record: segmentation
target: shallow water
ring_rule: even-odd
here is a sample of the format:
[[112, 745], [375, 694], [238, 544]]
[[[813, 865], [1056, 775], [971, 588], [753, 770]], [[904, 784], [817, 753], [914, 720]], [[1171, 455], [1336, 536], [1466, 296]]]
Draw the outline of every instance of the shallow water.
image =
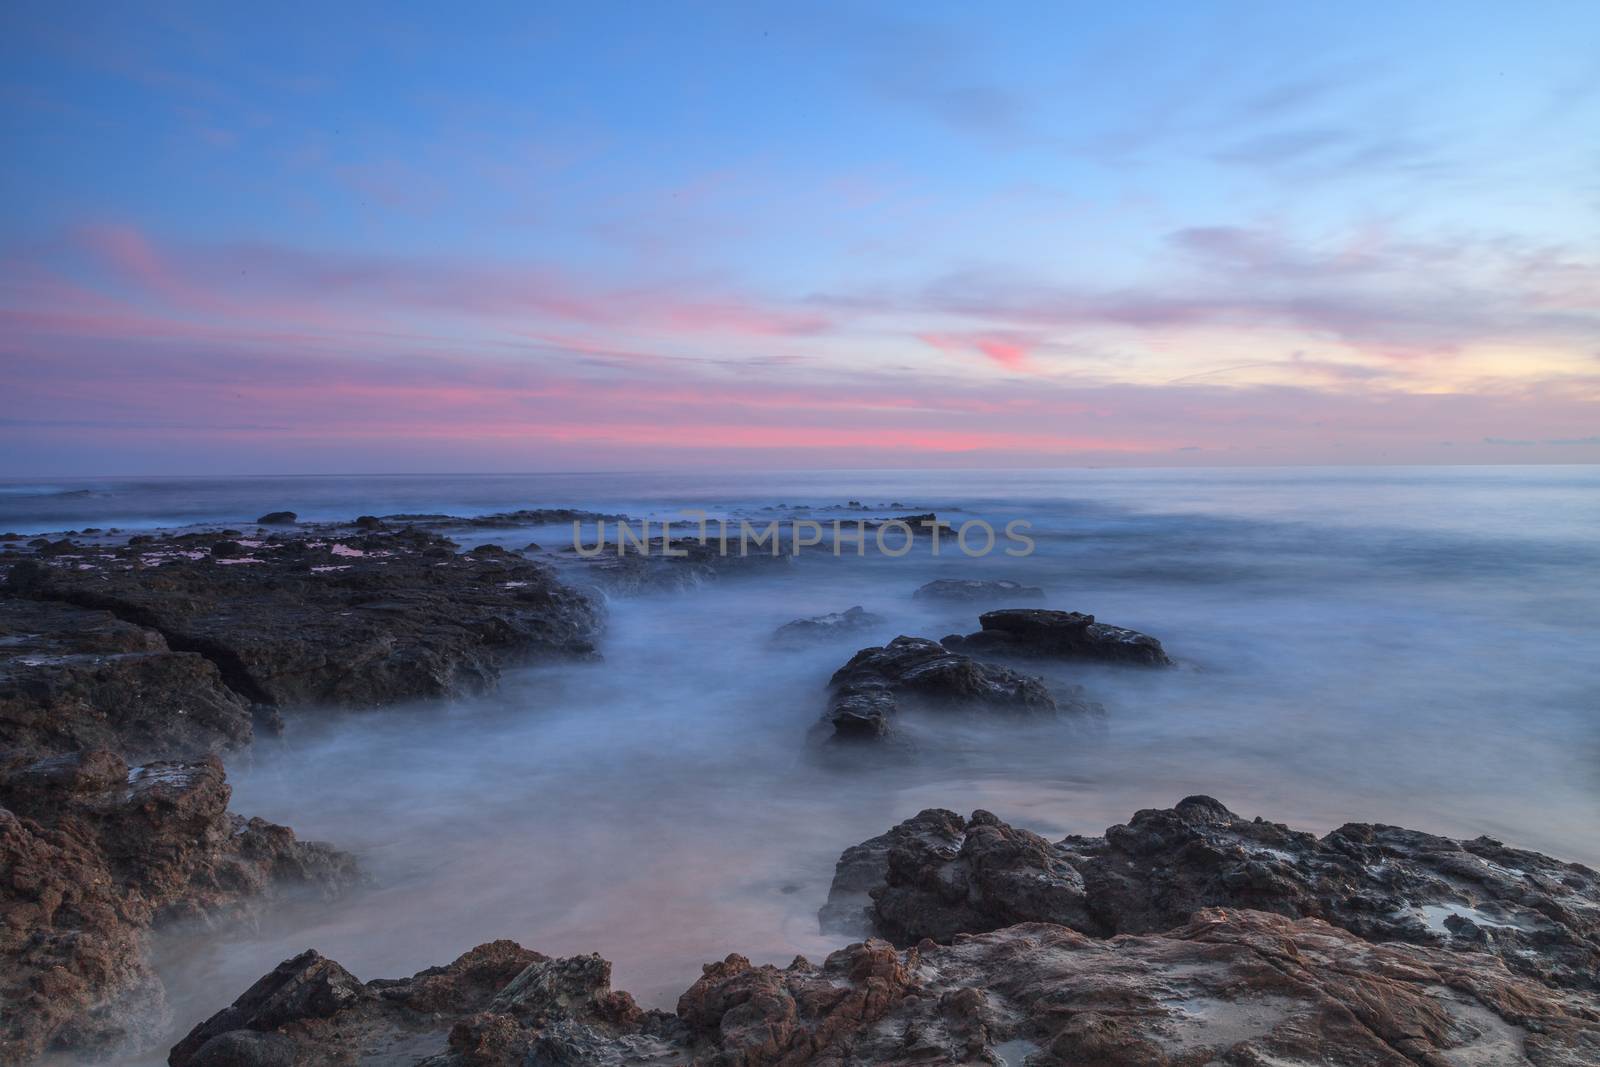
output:
[[[365, 978], [408, 974], [500, 936], [548, 953], [598, 952], [614, 961], [616, 985], [668, 1008], [706, 962], [735, 950], [763, 962], [830, 951], [815, 922], [839, 851], [924, 807], [984, 808], [1047, 834], [1095, 833], [1141, 809], [1208, 792], [1238, 811], [1321, 831], [1347, 821], [1383, 821], [1456, 836], [1490, 835], [1564, 858], [1600, 864], [1600, 697], [1592, 651], [1600, 613], [1600, 468], [1514, 468], [1125, 471], [575, 476], [119, 482], [0, 488], [0, 530], [244, 520], [283, 507], [317, 519], [401, 510], [476, 513], [532, 506], [573, 506], [669, 515], [682, 505], [740, 514], [774, 504], [898, 503], [954, 520], [1027, 518], [1038, 550], [1025, 559], [916, 553], [900, 559], [808, 556], [789, 566], [680, 593], [612, 600], [603, 663], [515, 670], [494, 698], [368, 714], [294, 717], [289, 735], [229, 764], [235, 807], [357, 852], [373, 884], [340, 904], [281, 908], [256, 932], [163, 939], [160, 962], [184, 1031], [287, 956], [313, 946]], [[1158, 635], [1181, 666], [1168, 672], [1076, 667], [1047, 672], [1106, 704], [1105, 718], [1029, 724], [946, 717], [914, 720], [910, 754], [840, 758], [810, 740], [827, 677], [857, 647], [902, 633], [935, 637], [976, 628], [977, 608], [929, 606], [909, 594], [932, 576], [1010, 577], [1046, 588], [1046, 603]], [[873, 639], [780, 653], [766, 643], [778, 623], [855, 604], [888, 617]], [[564, 535], [549, 529], [483, 533], [511, 547]]]

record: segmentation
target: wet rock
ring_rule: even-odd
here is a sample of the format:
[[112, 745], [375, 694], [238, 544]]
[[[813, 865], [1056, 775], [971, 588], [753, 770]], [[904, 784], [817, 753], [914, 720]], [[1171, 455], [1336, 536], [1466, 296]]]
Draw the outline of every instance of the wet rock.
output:
[[[862, 649], [832, 677], [825, 719], [839, 738], [877, 738], [887, 734], [902, 702], [937, 708], [964, 707], [1033, 715], [1057, 713], [1058, 703], [1041, 679], [1025, 676], [1004, 667], [983, 663], [953, 652], [928, 639], [899, 636], [885, 646]], [[1074, 691], [1065, 698], [1071, 710], [1091, 710], [1096, 708]]]
[[653, 1033], [682, 1034], [683, 1027], [668, 1015], [640, 1010], [628, 994], [610, 989], [610, 964], [596, 955], [554, 960], [505, 940], [478, 946], [446, 967], [429, 968], [407, 979], [361, 982], [333, 961], [310, 950], [281, 964], [228, 1007], [195, 1028], [170, 1053], [171, 1067], [200, 1067], [214, 1043], [242, 1033], [289, 1043], [304, 1063], [425, 1062], [433, 1065], [504, 1064], [611, 1064], [655, 1062], [631, 1057], [673, 1047]]
[[502, 667], [541, 656], [589, 657], [603, 617], [597, 599], [563, 584], [550, 567], [500, 551], [456, 556], [451, 542], [418, 528], [368, 533], [357, 543], [339, 540], [334, 532], [302, 527], [306, 536], [269, 538], [242, 545], [251, 555], [224, 563], [210, 554], [219, 537], [207, 534], [174, 535], [136, 548], [106, 551], [61, 565], [34, 559], [13, 566], [6, 587], [13, 596], [101, 611], [160, 635], [170, 650], [197, 653], [214, 664], [224, 683], [244, 702], [278, 708], [374, 707], [412, 699], [476, 693], [493, 686]]
[[365, 531], [379, 530], [384, 528], [384, 522], [376, 516], [364, 515], [356, 518], [353, 523], [356, 528]]
[[[1350, 824], [1319, 838], [1275, 823], [1239, 817], [1211, 797], [1189, 797], [1172, 809], [1148, 809], [1097, 838], [1073, 837], [1051, 844], [978, 811], [965, 823], [950, 812], [925, 812], [890, 832], [893, 847], [843, 857], [837, 877], [857, 900], [874, 866], [882, 875], [868, 890], [875, 929], [903, 944], [989, 930], [1022, 921], [1056, 922], [1095, 936], [1157, 932], [1180, 926], [1202, 907], [1244, 907], [1288, 916], [1320, 918], [1372, 941], [1402, 941], [1490, 953], [1519, 973], [1554, 986], [1600, 990], [1600, 875], [1588, 868], [1505, 846], [1486, 837], [1462, 842], [1390, 826]], [[945, 837], [926, 833], [930, 818], [947, 828]]]
[[291, 525], [297, 522], [298, 517], [296, 513], [291, 511], [274, 511], [263, 515], [255, 521], [260, 525]]
[[[1412, 945], [1373, 945], [1326, 923], [1245, 910], [1208, 909], [1167, 934], [1094, 939], [1059, 925], [1036, 923], [899, 950], [878, 939], [849, 945], [817, 965], [799, 957], [786, 967], [753, 964], [738, 953], [709, 965], [678, 1001], [676, 1016], [625, 1009], [632, 999], [610, 991], [603, 962], [593, 957], [530, 964], [529, 971], [570, 975], [571, 990], [522, 1015], [502, 1010], [512, 989], [534, 981], [526, 970], [492, 1000], [465, 998], [437, 1017], [406, 1009], [409, 982], [372, 983], [332, 1015], [290, 1019], [271, 1031], [295, 1042], [305, 1063], [414, 1062], [436, 1048], [428, 1067], [542, 1065], [698, 1064], [707, 1067], [846, 1067], [853, 1064], [1028, 1064], [1032, 1067], [1184, 1067], [1208, 1064], [1354, 1065], [1465, 1064], [1570, 1067], [1592, 1064], [1600, 1047], [1600, 1012], [1594, 999], [1561, 994], [1510, 973], [1494, 956]], [[193, 1067], [195, 1060], [174, 1050], [173, 1067]]]
[[105, 746], [133, 759], [197, 756], [239, 748], [252, 739], [252, 707], [226, 685], [216, 665], [200, 653], [173, 651], [159, 632], [117, 619], [112, 613], [52, 602], [0, 597], [0, 747], [37, 755]]
[[1139, 632], [1096, 622], [1094, 615], [1042, 609], [1008, 608], [985, 613], [979, 617], [982, 630], [964, 636], [954, 635], [944, 638], [942, 643], [953, 650], [973, 655], [1092, 660], [1148, 666], [1169, 666], [1171, 662], [1158, 639]]
[[0, 1002], [6, 1005], [0, 1037], [0, 1062], [21, 1063], [54, 1048], [87, 1058], [147, 1046], [162, 1033], [168, 1018], [162, 986], [147, 960], [148, 930], [172, 921], [229, 922], [252, 914], [261, 901], [286, 890], [336, 894], [355, 878], [350, 859], [324, 845], [297, 841], [287, 828], [227, 813], [229, 790], [215, 757], [193, 763], [156, 763], [132, 768], [109, 750], [94, 750], [27, 762], [7, 761], [0, 773], [0, 978]]
[[916, 599], [964, 602], [1043, 599], [1045, 594], [1042, 588], [1027, 586], [1011, 580], [937, 579], [922, 586], [913, 594]]
[[856, 635], [884, 624], [885, 619], [857, 605], [842, 612], [834, 612], [814, 617], [794, 620], [777, 628], [773, 635], [774, 644], [794, 647], [823, 642]]
[[623, 552], [618, 553], [615, 530], [610, 532], [605, 547], [595, 555], [586, 556], [570, 545], [557, 557], [570, 572], [614, 595], [632, 595], [693, 589], [715, 580], [764, 574], [792, 565], [792, 557], [781, 550], [775, 555], [769, 548], [751, 545], [742, 556], [736, 534], [731, 536], [725, 553], [719, 540], [712, 536], [703, 544], [697, 537], [675, 538], [670, 542], [671, 556], [666, 551], [670, 544], [659, 537], [647, 540], [641, 548], [629, 542]]

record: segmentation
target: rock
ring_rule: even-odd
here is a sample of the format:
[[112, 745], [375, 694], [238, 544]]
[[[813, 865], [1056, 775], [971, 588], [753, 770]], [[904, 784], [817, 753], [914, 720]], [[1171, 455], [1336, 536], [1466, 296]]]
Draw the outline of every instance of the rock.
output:
[[[678, 1001], [676, 1017], [631, 1009], [631, 997], [609, 991], [608, 966], [596, 957], [532, 963], [500, 995], [461, 997], [445, 1011], [430, 1015], [411, 1007], [413, 980], [369, 984], [330, 1016], [310, 1015], [279, 1023], [273, 1032], [296, 1043], [304, 1063], [413, 1062], [436, 1046], [427, 1067], [548, 1065], [698, 1064], [707, 1067], [846, 1067], [853, 1064], [1027, 1064], [1031, 1067], [1198, 1067], [1205, 1064], [1344, 1065], [1477, 1064], [1511, 1067], [1584, 1067], [1600, 1052], [1600, 1010], [1594, 999], [1560, 994], [1511, 973], [1493, 956], [1412, 945], [1373, 945], [1326, 923], [1246, 910], [1207, 909], [1167, 934], [1094, 939], [1059, 925], [1036, 923], [899, 950], [879, 939], [852, 944], [815, 965], [800, 957], [786, 967], [753, 964], [738, 953], [710, 965]], [[564, 989], [522, 1015], [509, 1009], [514, 988]], [[176, 1067], [195, 1067], [182, 1045], [169, 1060]]]
[[942, 643], [953, 650], [969, 654], [1092, 660], [1148, 666], [1170, 666], [1171, 662], [1158, 639], [1133, 630], [1097, 623], [1093, 615], [1042, 609], [1008, 608], [985, 613], [980, 616], [981, 631], [963, 636], [955, 635], [944, 638]]
[[870, 891], [885, 883], [889, 853], [896, 848], [933, 852], [941, 850], [959, 851], [965, 832], [965, 821], [953, 813], [939, 809], [928, 809], [875, 837], [846, 849], [838, 862], [826, 902], [819, 913], [820, 931], [826, 935], [865, 938], [873, 934], [877, 927]]
[[864, 631], [883, 625], [886, 621], [883, 617], [866, 611], [861, 606], [854, 606], [842, 612], [834, 612], [809, 618], [797, 619], [778, 627], [772, 636], [775, 644], [794, 647], [856, 635]]
[[[100, 747], [112, 748], [129, 759], [191, 758], [239, 748], [252, 740], [252, 708], [248, 701], [226, 686], [216, 664], [196, 651], [174, 652], [159, 632], [117, 619], [112, 613], [53, 602], [0, 597], [0, 747], [37, 755]], [[27, 562], [45, 578], [49, 569]]]
[[284, 1035], [247, 1030], [236, 1030], [219, 1034], [206, 1042], [187, 1060], [192, 1067], [293, 1067], [298, 1049], [294, 1041]]
[[711, 536], [703, 545], [697, 537], [675, 538], [669, 544], [675, 555], [665, 555], [666, 543], [659, 536], [646, 541], [647, 550], [637, 549], [630, 541], [624, 552], [619, 554], [614, 530], [607, 534], [606, 548], [597, 555], [583, 557], [569, 544], [558, 557], [563, 564], [610, 594], [630, 595], [691, 589], [719, 579], [763, 574], [792, 565], [792, 556], [785, 551], [773, 556], [769, 549], [752, 547], [748, 554], [740, 556], [737, 532], [730, 534], [728, 552], [724, 553], [718, 540]]
[[426, 969], [407, 979], [361, 982], [335, 962], [310, 950], [281, 964], [226, 1008], [195, 1028], [170, 1053], [171, 1067], [202, 1067], [213, 1043], [243, 1032], [286, 1042], [301, 1053], [301, 1063], [416, 1062], [424, 1058], [433, 1065], [502, 1064], [623, 1064], [622, 1057], [672, 1047], [652, 1032], [681, 1034], [684, 1028], [664, 1013], [640, 1011], [628, 994], [610, 990], [610, 964], [596, 955], [554, 960], [506, 940], [478, 946], [447, 966]]
[[[824, 718], [839, 738], [877, 738], [886, 735], [902, 700], [928, 707], [962, 706], [1032, 715], [1057, 713], [1058, 703], [1041, 680], [957, 654], [928, 639], [899, 636], [885, 646], [862, 649], [831, 678], [829, 703]], [[1085, 711], [1097, 709], [1075, 691], [1066, 698], [1072, 710]]]
[[356, 528], [365, 531], [379, 530], [384, 528], [383, 520], [371, 515], [364, 515], [356, 518], [353, 523]]
[[1026, 586], [1011, 580], [937, 579], [922, 586], [913, 594], [915, 598], [920, 599], [965, 602], [1029, 599], [1043, 599], [1045, 593], [1041, 588]]
[[291, 511], [274, 511], [263, 515], [255, 521], [260, 525], [291, 525], [296, 523], [298, 518], [297, 514]]
[[858, 900], [864, 886], [873, 903], [868, 915], [878, 931], [902, 944], [994, 929], [1019, 922], [1054, 922], [1097, 936], [1154, 933], [1180, 926], [1203, 907], [1242, 907], [1294, 917], [1317, 917], [1373, 941], [1404, 941], [1497, 955], [1516, 972], [1553, 986], [1600, 990], [1600, 875], [1585, 867], [1504, 846], [1486, 837], [1462, 842], [1390, 826], [1349, 824], [1321, 838], [1258, 819], [1244, 819], [1209, 797], [1189, 797], [1170, 810], [1145, 810], [1098, 838], [1073, 837], [1052, 844], [979, 811], [965, 823], [951, 812], [926, 811], [886, 835], [842, 856], [836, 877], [840, 894]]
[[246, 917], [275, 892], [291, 886], [335, 894], [355, 878], [351, 859], [324, 845], [298, 842], [287, 828], [227, 813], [228, 791], [221, 764], [213, 757], [198, 762], [149, 764], [132, 768], [110, 750], [92, 750], [28, 762], [7, 762], [0, 771], [0, 883], [0, 1003], [6, 1004], [0, 1041], [0, 1062], [21, 1063], [55, 1048], [88, 1058], [147, 1045], [162, 1033], [168, 1018], [162, 986], [147, 960], [146, 938], [151, 927], [176, 920], [226, 921]]
[[188, 534], [76, 558], [68, 566], [30, 559], [12, 566], [5, 590], [14, 596], [101, 611], [161, 636], [170, 650], [197, 653], [214, 664], [225, 684], [244, 702], [275, 708], [376, 707], [407, 700], [482, 692], [494, 684], [502, 667], [541, 656], [590, 657], [603, 617], [597, 599], [561, 584], [552, 568], [501, 552], [456, 556], [451, 542], [419, 529], [367, 533], [356, 546], [302, 527], [307, 536], [251, 541], [250, 556], [227, 565], [209, 555], [216, 535]]

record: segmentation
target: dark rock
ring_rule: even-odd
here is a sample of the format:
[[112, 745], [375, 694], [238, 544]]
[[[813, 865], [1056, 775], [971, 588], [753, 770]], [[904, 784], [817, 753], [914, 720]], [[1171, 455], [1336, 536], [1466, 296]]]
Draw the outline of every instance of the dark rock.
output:
[[982, 630], [965, 636], [955, 635], [944, 638], [942, 643], [953, 650], [969, 654], [1092, 660], [1150, 666], [1169, 666], [1171, 662], [1158, 639], [1133, 630], [1097, 623], [1093, 615], [1042, 609], [1008, 608], [985, 613], [979, 617]]
[[357, 529], [366, 530], [379, 530], [384, 528], [384, 524], [382, 520], [374, 516], [368, 515], [364, 515], [356, 518], [353, 524]]
[[259, 525], [288, 525], [295, 524], [298, 518], [297, 514], [291, 511], [277, 511], [268, 513], [255, 520]]
[[[117, 619], [112, 613], [52, 602], [0, 597], [0, 748], [39, 754], [106, 746], [131, 759], [191, 757], [238, 748], [252, 740], [252, 712], [248, 701], [226, 686], [216, 664], [197, 652], [174, 652], [159, 632]], [[10, 575], [14, 587], [47, 580], [50, 569], [25, 560]]]
[[[1190, 797], [1172, 809], [1143, 811], [1099, 838], [1072, 837], [1051, 845], [979, 811], [966, 824], [949, 812], [925, 812], [890, 832], [889, 848], [875, 847], [840, 859], [841, 891], [857, 899], [876, 864], [882, 879], [868, 890], [876, 929], [904, 944], [989, 930], [1024, 921], [1056, 922], [1095, 936], [1155, 933], [1181, 925], [1206, 907], [1242, 907], [1289, 916], [1320, 918], [1369, 940], [1436, 944], [1500, 956], [1512, 970], [1553, 986], [1600, 990], [1600, 873], [1483, 838], [1462, 842], [1390, 826], [1350, 824], [1319, 838], [1278, 824], [1241, 818], [1210, 797]], [[943, 836], [928, 833], [930, 820], [945, 828]], [[949, 842], [955, 831], [965, 833], [956, 849]]]
[[774, 643], [789, 646], [798, 646], [857, 635], [862, 632], [882, 625], [887, 621], [882, 617], [866, 611], [861, 606], [854, 606], [842, 612], [834, 612], [819, 616], [795, 620], [778, 627], [773, 636]]
[[492, 686], [503, 666], [541, 656], [590, 656], [601, 624], [601, 606], [593, 597], [562, 585], [551, 568], [511, 554], [482, 553], [456, 556], [451, 542], [417, 529], [366, 535], [358, 548], [328, 537], [252, 543], [250, 560], [226, 567], [207, 557], [215, 535], [184, 535], [141, 546], [133, 560], [108, 552], [56, 568], [31, 560], [13, 567], [6, 587], [16, 595], [103, 611], [162, 636], [170, 650], [199, 653], [215, 665], [228, 687], [247, 703], [281, 707], [376, 707], [404, 700], [480, 692]]
[[1027, 599], [1044, 599], [1044, 591], [1038, 587], [1025, 586], [1011, 580], [937, 579], [922, 586], [913, 595], [919, 599], [968, 602]]
[[298, 1047], [292, 1039], [278, 1033], [266, 1033], [250, 1030], [237, 1030], [221, 1033], [207, 1041], [187, 1060], [191, 1067], [294, 1067]]
[[211, 543], [209, 550], [211, 555], [218, 558], [238, 558], [243, 557], [247, 554], [244, 549], [238, 542], [230, 540], [219, 540]]
[[[830, 698], [824, 721], [831, 724], [837, 737], [876, 739], [886, 734], [902, 700], [930, 708], [959, 706], [1034, 715], [1056, 713], [1058, 704], [1042, 680], [956, 654], [931, 640], [900, 636], [885, 646], [862, 649], [830, 679]], [[1074, 691], [1067, 697], [1071, 710], [1095, 710]]]

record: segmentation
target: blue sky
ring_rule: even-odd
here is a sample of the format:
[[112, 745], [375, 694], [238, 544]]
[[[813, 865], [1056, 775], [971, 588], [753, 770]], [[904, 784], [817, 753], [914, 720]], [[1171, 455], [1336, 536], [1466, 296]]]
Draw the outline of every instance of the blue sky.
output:
[[713, 5], [10, 5], [3, 11], [0, 348], [18, 410], [0, 414], [10, 473], [601, 468], [719, 462], [781, 466], [1578, 461], [1600, 458], [1600, 6], [1552, 4]]

